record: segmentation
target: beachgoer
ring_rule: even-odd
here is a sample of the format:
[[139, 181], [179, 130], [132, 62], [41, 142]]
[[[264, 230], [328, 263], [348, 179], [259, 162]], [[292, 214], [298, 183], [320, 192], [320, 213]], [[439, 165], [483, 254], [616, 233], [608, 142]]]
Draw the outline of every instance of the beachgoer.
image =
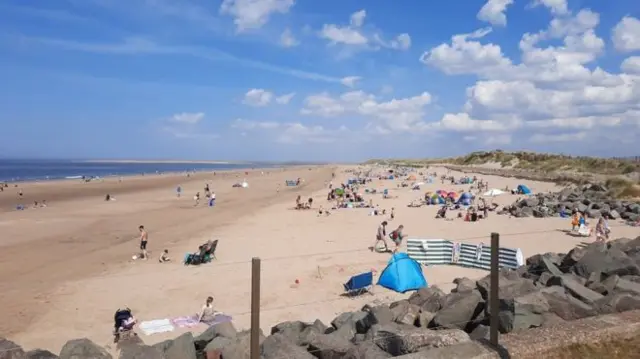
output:
[[386, 231], [387, 221], [383, 221], [379, 226], [377, 230], [376, 239], [376, 240], [373, 247], [372, 246], [372, 251], [377, 251], [377, 245], [381, 240], [384, 244], [384, 252], [388, 251], [388, 245], [385, 238], [386, 238]]
[[19, 193], [19, 197], [22, 198], [23, 197], [23, 193], [22, 189], [20, 189], [18, 195]]
[[159, 259], [160, 264], [161, 263], [168, 262], [170, 261], [169, 253], [167, 249], [165, 249]]
[[140, 242], [141, 258], [145, 260], [148, 259], [147, 248], [148, 238], [148, 234], [143, 225], [139, 225], [140, 238]]
[[572, 231], [576, 231], [579, 227], [580, 221], [580, 216], [578, 212], [576, 211], [573, 212], [571, 224], [572, 224]]
[[212, 207], [215, 205], [216, 196], [215, 192], [211, 192], [210, 197], [209, 206]]
[[391, 209], [390, 216], [390, 220], [393, 220], [395, 217], [395, 209], [393, 206]]
[[393, 252], [393, 254], [397, 252], [405, 236], [403, 233], [404, 226], [403, 225], [399, 225], [397, 229], [391, 232], [389, 236], [393, 241], [396, 246]]
[[200, 192], [197, 192], [195, 196], [194, 197], [194, 206], [198, 206], [199, 205], [200, 197]]
[[596, 233], [596, 240], [604, 242], [606, 240], [608, 240], [609, 234], [609, 229], [608, 224], [604, 218], [605, 217], [600, 217], [597, 224], [595, 229]]
[[205, 304], [202, 308], [201, 311], [198, 316], [198, 321], [200, 322], [204, 322], [213, 321], [216, 315], [221, 314], [213, 309], [213, 297], [209, 296], [206, 300]]
[[105, 201], [110, 201], [111, 199], [111, 198], [110, 194], [106, 194], [105, 199]]
[[177, 186], [176, 191], [177, 198], [180, 198], [181, 196], [182, 189], [181, 186]]
[[300, 209], [302, 208], [301, 197], [299, 194], [296, 199], [296, 209]]

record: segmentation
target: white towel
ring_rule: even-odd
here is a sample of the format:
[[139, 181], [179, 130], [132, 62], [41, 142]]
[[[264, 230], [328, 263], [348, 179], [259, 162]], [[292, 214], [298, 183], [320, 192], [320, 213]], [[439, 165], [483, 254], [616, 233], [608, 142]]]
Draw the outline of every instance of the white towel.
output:
[[160, 319], [156, 320], [146, 321], [140, 323], [138, 327], [142, 330], [145, 335], [150, 335], [159, 333], [170, 332], [174, 330], [175, 328], [169, 319]]

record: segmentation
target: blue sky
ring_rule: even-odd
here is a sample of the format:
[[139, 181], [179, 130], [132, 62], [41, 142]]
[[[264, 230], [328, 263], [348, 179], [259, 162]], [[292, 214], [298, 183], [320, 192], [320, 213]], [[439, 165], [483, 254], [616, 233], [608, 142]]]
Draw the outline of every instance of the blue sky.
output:
[[40, 1], [0, 0], [0, 157], [276, 160], [359, 160], [375, 157], [430, 157], [460, 154], [475, 150], [502, 148], [598, 155], [636, 155], [640, 125], [640, 5], [630, 1], [570, 0], [455, 0], [446, 2], [414, 1], [208, 0], [74, 0]]

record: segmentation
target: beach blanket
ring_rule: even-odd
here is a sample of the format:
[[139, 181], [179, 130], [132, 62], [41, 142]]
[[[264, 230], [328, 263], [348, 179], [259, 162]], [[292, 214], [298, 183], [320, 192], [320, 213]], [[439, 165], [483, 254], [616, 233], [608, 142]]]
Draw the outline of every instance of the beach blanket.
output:
[[138, 328], [146, 335], [150, 335], [159, 333], [170, 332], [175, 329], [170, 320], [168, 319], [159, 319], [157, 320], [146, 321], [139, 323]]
[[232, 317], [227, 315], [221, 314], [220, 314], [209, 320], [203, 320], [203, 323], [208, 324], [206, 325], [213, 326], [222, 323], [226, 322], [230, 322], [232, 321]]
[[174, 318], [171, 319], [171, 323], [176, 327], [179, 328], [192, 328], [198, 325], [199, 325], [198, 317], [194, 315], [195, 316], [182, 316]]

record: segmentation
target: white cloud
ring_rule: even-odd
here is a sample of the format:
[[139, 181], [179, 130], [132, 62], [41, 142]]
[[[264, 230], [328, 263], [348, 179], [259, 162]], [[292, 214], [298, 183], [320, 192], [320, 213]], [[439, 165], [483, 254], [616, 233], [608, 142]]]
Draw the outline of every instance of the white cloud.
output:
[[257, 89], [253, 88], [255, 89], [251, 89], [245, 94], [243, 102], [248, 105], [258, 107], [266, 106], [272, 101], [274, 97], [273, 93], [270, 92], [263, 89]]
[[488, 22], [496, 26], [506, 26], [507, 22], [506, 14], [505, 14], [507, 7], [513, 4], [513, 0], [488, 0], [484, 6], [480, 10], [477, 15], [478, 19], [483, 21]]
[[[594, 128], [631, 128], [640, 122], [640, 57], [632, 56], [622, 62], [621, 67], [622, 73], [616, 74], [607, 72], [593, 64], [604, 50], [604, 41], [596, 35], [595, 30], [600, 20], [599, 14], [585, 8], [574, 15], [568, 15], [565, 2], [543, 1], [539, 3], [552, 9], [556, 15], [546, 29], [533, 34], [529, 33], [523, 35], [519, 45], [521, 52], [521, 62], [517, 64], [505, 56], [498, 45], [478, 41], [490, 33], [491, 29], [481, 29], [472, 33], [453, 36], [451, 42], [439, 45], [423, 54], [421, 61], [448, 74], [476, 74], [480, 79], [466, 90], [467, 100], [460, 113], [446, 113], [438, 122], [428, 125], [433, 129], [467, 132], [501, 132], [506, 136], [527, 129], [541, 132], [534, 135], [533, 142], [555, 142], [570, 140], [584, 140], [588, 139], [579, 133], [559, 135], [552, 133], [561, 129], [584, 130]], [[634, 41], [629, 34], [629, 19], [619, 32], [626, 33], [618, 42], [623, 44], [620, 49], [632, 49]], [[562, 40], [562, 46], [540, 47], [541, 42], [550, 40]]]
[[631, 56], [623, 61], [621, 65], [621, 70], [627, 73], [633, 74], [640, 75], [640, 56]]
[[358, 47], [364, 49], [377, 50], [382, 47], [400, 50], [407, 50], [411, 45], [411, 38], [409, 34], [403, 33], [398, 35], [390, 41], [385, 41], [380, 34], [376, 32], [372, 33], [366, 33], [363, 27], [366, 16], [366, 10], [361, 10], [351, 14], [349, 25], [344, 26], [333, 24], [324, 24], [319, 34], [321, 38], [328, 40], [331, 45], [341, 44], [347, 46]]
[[637, 18], [626, 16], [613, 28], [612, 35], [612, 40], [616, 49], [623, 52], [627, 52], [640, 50], [640, 22]]
[[259, 29], [267, 23], [272, 15], [277, 13], [286, 14], [295, 3], [295, 0], [223, 0], [220, 9], [220, 13], [232, 16], [237, 29], [240, 32], [252, 29]]
[[299, 45], [299, 43], [295, 37], [294, 38], [293, 34], [290, 29], [286, 28], [283, 32], [280, 37], [280, 45], [284, 47], [293, 47]]
[[552, 135], [540, 134], [536, 134], [530, 137], [529, 141], [534, 142], [540, 143], [551, 142], [564, 142], [577, 141], [584, 140], [587, 136], [587, 132], [576, 132], [574, 133], [569, 133]]
[[355, 76], [347, 76], [349, 77], [344, 77], [341, 81], [342, 84], [348, 87], [352, 87], [351, 88], [355, 87], [356, 83], [361, 80], [361, 77]]
[[295, 93], [290, 93], [288, 94], [287, 94], [276, 97], [275, 102], [279, 104], [287, 104], [292, 100], [295, 95]]
[[562, 15], [569, 13], [568, 7], [567, 0], [533, 0], [532, 5], [533, 7], [542, 6], [546, 7], [553, 13], [551, 14]]
[[425, 92], [412, 97], [400, 99], [393, 99], [385, 101], [378, 99], [375, 95], [366, 93], [362, 91], [349, 91], [337, 97], [324, 93], [308, 96], [304, 102], [304, 107], [301, 111], [301, 114], [325, 117], [334, 117], [350, 115], [357, 115], [375, 122], [369, 127], [376, 128], [378, 132], [384, 131], [393, 132], [407, 132], [426, 129], [427, 124], [423, 122], [425, 107], [431, 103], [432, 99], [431, 95]]
[[232, 122], [231, 127], [237, 129], [245, 130], [266, 129], [275, 129], [280, 127], [281, 125], [280, 123], [268, 121], [254, 121], [241, 119], [239, 118]]
[[201, 112], [195, 113], [188, 113], [184, 112], [186, 113], [181, 113], [175, 114], [171, 117], [171, 121], [173, 122], [185, 124], [195, 124], [201, 121], [205, 116], [205, 114]]

